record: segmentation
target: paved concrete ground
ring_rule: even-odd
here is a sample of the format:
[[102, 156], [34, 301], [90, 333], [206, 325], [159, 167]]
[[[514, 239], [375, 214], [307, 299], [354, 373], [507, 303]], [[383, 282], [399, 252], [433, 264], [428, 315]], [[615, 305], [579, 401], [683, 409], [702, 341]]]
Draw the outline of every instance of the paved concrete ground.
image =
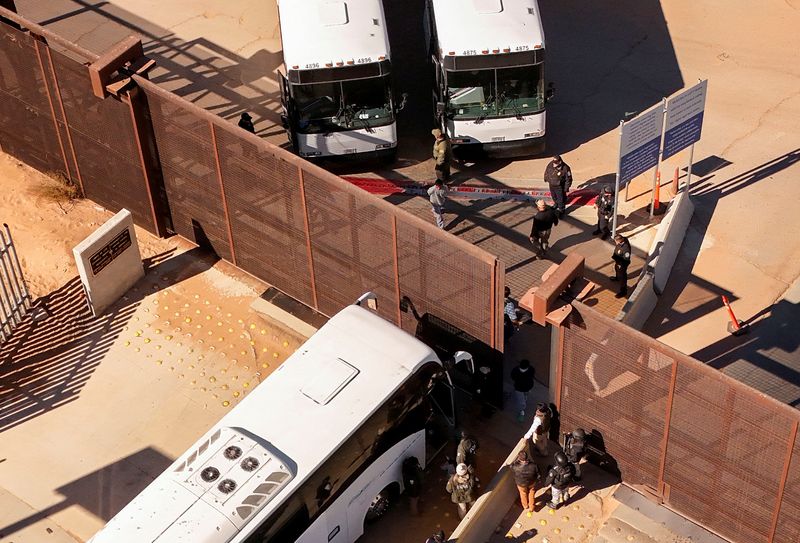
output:
[[248, 307], [265, 285], [244, 277], [232, 278], [230, 267], [201, 254], [175, 239], [173, 250], [148, 259], [147, 276], [99, 319], [89, 316], [79, 281], [74, 280], [40, 301], [52, 315], [43, 321], [25, 323], [0, 350], [2, 458], [0, 462], [0, 541], [19, 543], [67, 540], [60, 536], [43, 537], [49, 527], [60, 526], [79, 542], [89, 538], [192, 443], [294, 351], [302, 339], [273, 323], [264, 321]]

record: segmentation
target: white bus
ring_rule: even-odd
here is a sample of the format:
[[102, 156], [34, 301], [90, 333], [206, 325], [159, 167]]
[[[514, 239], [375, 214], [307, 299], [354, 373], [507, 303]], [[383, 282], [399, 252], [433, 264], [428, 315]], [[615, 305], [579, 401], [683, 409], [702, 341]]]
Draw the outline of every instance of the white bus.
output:
[[[451, 380], [434, 352], [426, 345], [365, 308], [354, 304], [338, 313], [245, 398], [114, 517], [89, 543], [267, 543], [312, 542], [351, 543], [363, 534], [365, 522], [380, 516], [403, 490], [401, 462], [414, 455], [423, 467], [435, 450], [431, 450], [431, 432], [437, 423], [446, 428], [455, 423]], [[469, 354], [460, 351], [454, 360], [472, 362]]]
[[437, 123], [450, 138], [455, 155], [518, 156], [543, 153], [545, 144], [545, 106], [553, 91], [551, 86], [545, 91], [545, 40], [537, 0], [427, 0], [425, 22], [430, 54], [435, 74], [434, 98]]
[[392, 91], [390, 49], [382, 0], [279, 0], [278, 4], [285, 71], [281, 76], [282, 120], [294, 149], [301, 157], [316, 158], [348, 155], [375, 156], [391, 159], [396, 155], [397, 135], [395, 115], [404, 104], [395, 105]]

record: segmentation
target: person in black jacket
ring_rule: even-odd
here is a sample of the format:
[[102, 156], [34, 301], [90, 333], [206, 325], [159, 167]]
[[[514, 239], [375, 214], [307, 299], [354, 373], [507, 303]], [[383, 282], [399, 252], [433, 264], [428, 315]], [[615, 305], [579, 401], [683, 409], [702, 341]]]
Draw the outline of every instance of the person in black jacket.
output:
[[417, 516], [419, 515], [418, 503], [421, 492], [421, 484], [423, 473], [422, 469], [417, 458], [412, 455], [403, 461], [402, 468], [402, 475], [405, 492], [409, 499], [409, 506], [412, 515]]
[[543, 256], [546, 252], [549, 246], [549, 239], [552, 227], [558, 224], [558, 216], [553, 208], [548, 205], [541, 199], [536, 202], [537, 208], [537, 212], [534, 214], [532, 228], [529, 238], [539, 256]]
[[535, 508], [535, 484], [539, 479], [539, 472], [536, 463], [531, 460], [526, 451], [521, 451], [509, 467], [513, 474], [515, 482], [519, 492], [522, 508], [528, 510], [527, 515], [530, 518]]
[[569, 461], [574, 467], [574, 481], [581, 481], [581, 470], [580, 463], [587, 456], [586, 447], [586, 435], [585, 430], [581, 428], [577, 428], [570, 433], [565, 434], [565, 438], [564, 451]]
[[631, 260], [631, 247], [629, 241], [622, 234], [617, 234], [614, 238], [616, 245], [612, 257], [615, 263], [614, 267], [615, 271], [615, 275], [610, 277], [611, 280], [620, 282], [620, 287], [616, 297], [620, 298], [627, 295], [627, 270]]
[[614, 201], [613, 192], [610, 186], [605, 185], [596, 200], [595, 204], [597, 211], [598, 222], [597, 227], [592, 233], [594, 235], [599, 235], [602, 233], [601, 239], [605, 240], [610, 234], [609, 224], [611, 220], [614, 210]]
[[554, 459], [557, 464], [549, 469], [543, 486], [551, 486], [551, 500], [547, 505], [552, 509], [557, 509], [559, 505], [568, 501], [570, 497], [569, 492], [569, 486], [573, 479], [574, 473], [574, 467], [569, 462], [565, 454], [559, 451], [555, 455]]
[[521, 359], [517, 367], [511, 370], [510, 377], [514, 385], [516, 399], [519, 411], [518, 416], [519, 423], [524, 420], [525, 414], [527, 408], [530, 391], [534, 388], [535, 378], [535, 370], [527, 359]]
[[568, 192], [572, 183], [572, 175], [570, 167], [563, 161], [560, 155], [555, 155], [553, 159], [547, 166], [544, 175], [544, 179], [549, 185], [551, 195], [560, 216], [564, 217], [567, 197]]
[[252, 121], [252, 117], [247, 112], [243, 112], [237, 125], [241, 128], [251, 133], [255, 133], [254, 125]]

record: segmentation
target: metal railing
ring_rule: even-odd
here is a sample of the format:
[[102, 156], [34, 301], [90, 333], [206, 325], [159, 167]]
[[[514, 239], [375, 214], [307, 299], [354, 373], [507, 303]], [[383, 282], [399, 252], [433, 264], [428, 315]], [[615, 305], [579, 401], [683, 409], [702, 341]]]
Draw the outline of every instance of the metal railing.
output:
[[6, 341], [12, 334], [17, 325], [20, 324], [31, 308], [31, 299], [11, 234], [8, 224], [4, 224], [0, 232], [0, 341]]

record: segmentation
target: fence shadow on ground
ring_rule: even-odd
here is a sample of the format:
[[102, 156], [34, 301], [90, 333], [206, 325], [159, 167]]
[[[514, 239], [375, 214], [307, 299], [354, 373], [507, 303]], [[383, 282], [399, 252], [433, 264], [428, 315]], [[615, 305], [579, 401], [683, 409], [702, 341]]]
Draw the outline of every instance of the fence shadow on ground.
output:
[[175, 255], [172, 249], [144, 260], [147, 275], [120, 300], [99, 317], [93, 317], [87, 304], [81, 280], [75, 277], [58, 289], [36, 301], [34, 305], [45, 309], [48, 317], [38, 320], [33, 319], [35, 312], [31, 312], [15, 331], [12, 337], [0, 347], [0, 432], [10, 429], [49, 411], [76, 400], [80, 392], [120, 333], [125, 328], [144, 297], [193, 275], [201, 273], [216, 261], [199, 248]]

